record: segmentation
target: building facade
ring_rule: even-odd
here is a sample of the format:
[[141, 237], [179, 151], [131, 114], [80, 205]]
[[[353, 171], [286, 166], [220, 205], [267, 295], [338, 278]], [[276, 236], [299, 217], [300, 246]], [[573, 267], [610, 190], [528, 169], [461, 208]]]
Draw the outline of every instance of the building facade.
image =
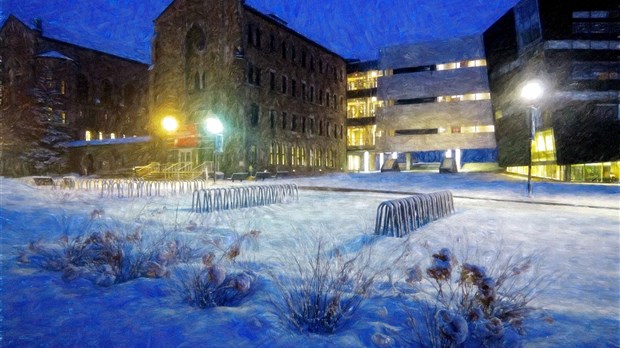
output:
[[[531, 163], [533, 176], [569, 181], [617, 182], [620, 172], [620, 122], [619, 111], [620, 89], [620, 20], [618, 4], [612, 1], [596, 0], [590, 1], [522, 0], [485, 31], [484, 36], [499, 153], [499, 163], [510, 172], [526, 174]], [[544, 89], [542, 97], [534, 104], [523, 100], [520, 96], [521, 87], [533, 79], [540, 81]], [[534, 119], [530, 119], [529, 111], [536, 111]]]
[[[166, 143], [169, 149], [167, 161], [189, 162], [195, 164], [212, 161], [219, 170], [227, 173], [286, 170], [306, 172], [343, 170], [346, 158], [345, 135], [346, 86], [345, 79], [346, 63], [341, 57], [287, 27], [284, 21], [275, 16], [263, 14], [239, 0], [202, 1], [190, 0], [175, 0], [155, 21], [156, 35], [153, 44], [153, 64], [150, 77], [150, 95], [151, 127], [154, 133], [168, 139]], [[168, 116], [178, 119], [179, 130], [166, 133], [161, 127], [161, 121]], [[216, 119], [223, 125], [219, 139], [205, 128], [206, 119]]]
[[377, 80], [383, 76], [383, 71], [378, 69], [378, 60], [362, 62], [356, 60], [347, 63], [347, 118], [346, 122], [347, 128], [347, 170], [357, 172], [361, 171], [365, 172], [377, 170], [378, 162], [378, 156], [375, 150], [376, 140], [376, 113], [383, 104], [377, 97]]
[[[145, 105], [148, 72], [145, 64], [47, 37], [42, 29], [44, 24], [40, 19], [29, 25], [14, 16], [9, 16], [0, 29], [0, 136], [1, 156], [0, 175], [20, 175], [47, 172], [80, 171], [79, 164], [62, 162], [68, 158], [61, 148], [66, 141], [129, 137], [146, 134], [147, 116]], [[91, 153], [93, 171], [105, 161]]]
[[405, 163], [405, 168], [409, 169], [416, 163], [441, 162], [446, 158], [453, 158], [454, 170], [459, 170], [463, 162], [496, 162], [496, 145], [483, 42], [480, 35], [439, 41], [388, 47], [380, 50], [379, 68], [386, 74], [378, 80], [378, 97], [384, 104], [377, 114], [377, 151]]

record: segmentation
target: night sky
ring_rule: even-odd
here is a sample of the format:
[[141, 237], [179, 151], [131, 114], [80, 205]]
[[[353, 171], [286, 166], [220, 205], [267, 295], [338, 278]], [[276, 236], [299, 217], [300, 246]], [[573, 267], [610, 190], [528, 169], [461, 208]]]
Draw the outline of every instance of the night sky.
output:
[[[274, 13], [289, 23], [290, 27], [346, 58], [355, 58], [366, 60], [377, 58], [378, 48], [401, 43], [411, 43], [480, 33], [518, 1], [516, 0], [298, 0], [247, 0], [248, 4], [267, 14]], [[83, 46], [93, 48], [140, 61], [150, 63], [150, 47], [153, 30], [153, 20], [167, 7], [171, 0], [1, 0], [0, 17], [2, 23], [9, 14], [13, 14], [29, 25], [36, 16], [43, 19], [44, 35]]]

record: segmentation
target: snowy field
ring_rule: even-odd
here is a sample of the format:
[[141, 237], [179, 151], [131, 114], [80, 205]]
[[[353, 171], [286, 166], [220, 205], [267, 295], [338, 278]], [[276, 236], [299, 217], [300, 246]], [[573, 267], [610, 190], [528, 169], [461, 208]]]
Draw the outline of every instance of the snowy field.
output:
[[[405, 333], [407, 295], [393, 287], [404, 270], [419, 262], [427, 262], [431, 254], [447, 246], [462, 260], [468, 252], [468, 260], [485, 264], [493, 253], [538, 252], [542, 257], [538, 268], [547, 276], [546, 287], [537, 294], [532, 304], [540, 309], [526, 323], [526, 336], [506, 333], [505, 346], [548, 347], [620, 347], [620, 186], [534, 182], [534, 197], [526, 197], [524, 179], [497, 174], [374, 173], [370, 174], [340, 174], [273, 181], [267, 180], [264, 184], [295, 183], [301, 187], [298, 202], [207, 214], [191, 213], [191, 194], [151, 198], [100, 198], [99, 192], [91, 192], [33, 187], [25, 180], [0, 178], [0, 346], [5, 347], [305, 347], [403, 347], [399, 337]], [[83, 278], [65, 281], [62, 273], [43, 269], [31, 258], [23, 258], [23, 252], [31, 242], [54, 243], [64, 235], [75, 237], [94, 220], [112, 229], [141, 228], [143, 234], [165, 232], [194, 244], [232, 241], [242, 233], [260, 231], [253, 243], [242, 250], [238, 260], [258, 275], [252, 291], [233, 306], [201, 309], [185, 303], [175, 290], [175, 277], [141, 278], [105, 287]], [[292, 256], [312, 252], [308, 245], [320, 236], [329, 241], [332, 248], [346, 254], [353, 254], [364, 246], [371, 246], [373, 265], [381, 264], [394, 270], [395, 280], [379, 282], [357, 311], [332, 334], [312, 334], [300, 333], [281, 321], [272, 303], [279, 297], [269, 272], [279, 274], [287, 281], [294, 282]], [[456, 213], [423, 227], [408, 238], [372, 237], [377, 206], [381, 201], [403, 197], [409, 193], [424, 193], [449, 189], [455, 196]], [[397, 192], [320, 191], [310, 187], [324, 187]], [[407, 248], [411, 251], [407, 258], [392, 261]], [[224, 185], [254, 185], [244, 182]]]

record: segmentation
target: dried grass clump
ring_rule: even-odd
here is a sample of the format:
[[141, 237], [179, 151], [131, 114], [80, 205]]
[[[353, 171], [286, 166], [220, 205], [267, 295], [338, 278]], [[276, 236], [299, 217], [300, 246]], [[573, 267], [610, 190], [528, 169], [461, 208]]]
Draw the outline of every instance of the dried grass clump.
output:
[[234, 306], [251, 293], [258, 277], [256, 273], [241, 266], [237, 261], [244, 251], [244, 246], [256, 246], [260, 231], [254, 230], [238, 236], [228, 245], [223, 245], [220, 239], [213, 240], [209, 239], [205, 240], [208, 251], [203, 254], [201, 264], [177, 269], [174, 276], [176, 288], [185, 302], [200, 308], [206, 308], [222, 306]]
[[170, 274], [169, 267], [187, 261], [196, 256], [197, 250], [181, 239], [173, 239], [170, 231], [143, 233], [140, 227], [135, 227], [131, 233], [126, 233], [122, 231], [126, 226], [111, 226], [106, 223], [99, 223], [94, 221], [102, 218], [102, 213], [96, 209], [91, 215], [91, 219], [78, 236], [70, 237], [67, 233], [54, 242], [48, 243], [41, 241], [31, 242], [28, 247], [22, 250], [18, 259], [22, 263], [32, 263], [49, 270], [62, 272], [64, 280], [69, 281], [79, 278], [86, 278], [98, 285], [106, 287], [141, 277], [157, 278], [166, 277]]
[[540, 272], [541, 258], [537, 253], [524, 255], [517, 251], [507, 254], [500, 250], [492, 259], [489, 269], [477, 263], [464, 262], [460, 264], [450, 249], [444, 248], [432, 254], [430, 265], [423, 271], [419, 264], [405, 271], [407, 278], [405, 282], [416, 289], [415, 299], [420, 306], [415, 309], [409, 309], [409, 319], [407, 323], [410, 335], [401, 336], [409, 344], [436, 347], [456, 347], [461, 345], [488, 346], [504, 346], [507, 330], [513, 330], [520, 335], [525, 335], [525, 323], [538, 308], [532, 305], [535, 295], [552, 280]]
[[[347, 256], [342, 253], [337, 249], [329, 248], [324, 236], [298, 242], [298, 247], [284, 253], [280, 260], [281, 266], [277, 274], [274, 270], [269, 274], [276, 287], [276, 293], [279, 297], [271, 299], [275, 312], [289, 326], [301, 332], [308, 333], [330, 334], [336, 332], [346, 320], [351, 318], [362, 303], [371, 293], [373, 285], [379, 274], [371, 271], [370, 263], [371, 259], [371, 248], [366, 247]], [[312, 245], [313, 249], [307, 246]], [[288, 269], [292, 266], [293, 270]]]

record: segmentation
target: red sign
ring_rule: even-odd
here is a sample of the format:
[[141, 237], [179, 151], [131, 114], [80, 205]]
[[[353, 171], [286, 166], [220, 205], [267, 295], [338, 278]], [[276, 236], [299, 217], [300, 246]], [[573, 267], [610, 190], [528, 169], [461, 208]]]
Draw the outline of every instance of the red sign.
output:
[[177, 132], [175, 136], [174, 143], [174, 147], [187, 148], [192, 148], [197, 147], [200, 140], [198, 134], [196, 124], [188, 124], [181, 127]]

